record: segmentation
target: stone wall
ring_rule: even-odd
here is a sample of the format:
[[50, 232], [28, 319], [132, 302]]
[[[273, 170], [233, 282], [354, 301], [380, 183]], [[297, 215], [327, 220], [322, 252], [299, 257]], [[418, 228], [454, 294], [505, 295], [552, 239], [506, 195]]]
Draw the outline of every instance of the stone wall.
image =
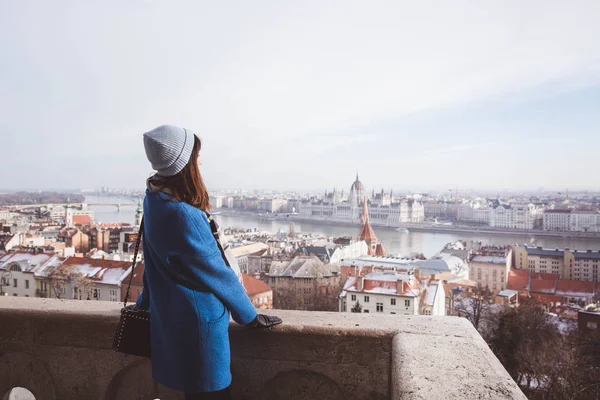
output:
[[[231, 323], [233, 390], [235, 399], [383, 400], [388, 399], [526, 399], [477, 333], [466, 320], [454, 317], [390, 316], [269, 310], [283, 318], [284, 324], [270, 330], [251, 330]], [[110, 349], [119, 314], [119, 304], [108, 302], [0, 297], [0, 398], [16, 386], [31, 390], [37, 400], [81, 400], [184, 399], [180, 394], [155, 384], [150, 377], [150, 361], [117, 353]]]

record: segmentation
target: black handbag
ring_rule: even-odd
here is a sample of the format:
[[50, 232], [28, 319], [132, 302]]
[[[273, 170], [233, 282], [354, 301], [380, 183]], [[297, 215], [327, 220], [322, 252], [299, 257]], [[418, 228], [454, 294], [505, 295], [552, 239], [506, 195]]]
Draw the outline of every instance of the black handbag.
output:
[[136, 243], [131, 272], [124, 300], [124, 305], [122, 309], [120, 319], [115, 334], [112, 348], [118, 352], [137, 356], [151, 358], [150, 330], [150, 312], [135, 308], [135, 306], [126, 306], [130, 296], [130, 290], [135, 268], [137, 264], [137, 257], [143, 232], [143, 218], [142, 218]]

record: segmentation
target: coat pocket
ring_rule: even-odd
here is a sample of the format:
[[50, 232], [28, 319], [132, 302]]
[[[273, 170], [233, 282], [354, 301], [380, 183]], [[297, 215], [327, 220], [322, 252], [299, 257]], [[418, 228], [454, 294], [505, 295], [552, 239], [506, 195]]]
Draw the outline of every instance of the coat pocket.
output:
[[204, 324], [209, 324], [218, 322], [224, 318], [229, 312], [222, 302], [213, 294], [208, 292], [204, 292], [194, 291], [194, 299], [199, 323]]

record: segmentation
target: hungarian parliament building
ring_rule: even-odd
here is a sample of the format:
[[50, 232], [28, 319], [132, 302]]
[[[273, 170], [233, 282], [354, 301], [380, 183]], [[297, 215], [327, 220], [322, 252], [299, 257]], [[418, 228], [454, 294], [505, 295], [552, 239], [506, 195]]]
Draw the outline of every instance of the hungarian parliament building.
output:
[[370, 222], [375, 225], [382, 225], [398, 227], [406, 223], [416, 223], [424, 221], [425, 216], [423, 202], [412, 198], [394, 198], [392, 190], [386, 194], [383, 190], [379, 193], [374, 192], [369, 196], [357, 175], [348, 195], [338, 192], [334, 188], [333, 192], [325, 193], [321, 199], [303, 200], [299, 205], [298, 215], [303, 218], [353, 222], [359, 223], [361, 218], [365, 201], [367, 202]]

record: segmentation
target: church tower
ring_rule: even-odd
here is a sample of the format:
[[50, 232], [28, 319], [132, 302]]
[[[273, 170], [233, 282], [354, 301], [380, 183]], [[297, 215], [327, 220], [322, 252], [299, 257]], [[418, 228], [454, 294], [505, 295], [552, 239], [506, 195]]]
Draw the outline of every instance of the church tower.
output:
[[143, 209], [141, 199], [140, 197], [138, 200], [138, 205], [136, 211], [135, 222], [135, 226], [139, 227], [141, 225], [143, 214]]
[[375, 256], [382, 256], [386, 254], [385, 250], [382, 243], [378, 240], [370, 224], [369, 220], [368, 205], [367, 200], [368, 199], [364, 198], [363, 203], [363, 209], [361, 217], [361, 231], [359, 239], [366, 242], [368, 249], [368, 255]]
[[73, 227], [73, 210], [70, 201], [68, 197], [67, 202], [67, 203], [65, 207], [65, 224], [67, 228]]

